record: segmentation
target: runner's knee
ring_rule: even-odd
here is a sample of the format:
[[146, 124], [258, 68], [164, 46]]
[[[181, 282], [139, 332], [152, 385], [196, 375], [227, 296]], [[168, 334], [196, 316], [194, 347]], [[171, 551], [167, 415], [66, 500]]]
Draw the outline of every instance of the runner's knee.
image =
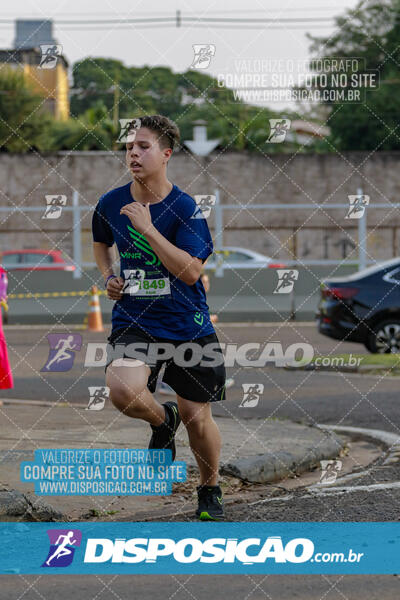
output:
[[187, 429], [189, 429], [200, 432], [209, 421], [212, 417], [210, 407], [207, 403], [190, 403], [192, 404], [189, 408], [181, 404], [179, 406], [179, 413], [181, 417], [183, 423]]
[[140, 372], [139, 370], [134, 373], [129, 373], [129, 377], [124, 376], [126, 373], [119, 372], [117, 368], [111, 366], [107, 368], [106, 383], [110, 390], [110, 399], [117, 408], [122, 411], [129, 407], [131, 411], [136, 409], [138, 413], [142, 411], [144, 407], [143, 400], [143, 396], [147, 388], [147, 381], [148, 375], [144, 371]]

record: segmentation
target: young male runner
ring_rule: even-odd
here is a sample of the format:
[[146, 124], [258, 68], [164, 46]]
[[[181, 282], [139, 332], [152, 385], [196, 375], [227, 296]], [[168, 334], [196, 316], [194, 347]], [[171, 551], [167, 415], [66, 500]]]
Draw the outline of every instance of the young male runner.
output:
[[[202, 264], [214, 250], [206, 219], [200, 218], [195, 200], [167, 179], [167, 165], [179, 136], [179, 130], [175, 123], [161, 115], [140, 117], [140, 127], [130, 132], [126, 146], [126, 164], [134, 181], [110, 191], [100, 198], [93, 215], [92, 228], [96, 263], [104, 278], [108, 297], [116, 301], [112, 313], [112, 332], [107, 341], [114, 350], [120, 344], [172, 343], [177, 348], [187, 342], [195, 342], [202, 347], [214, 343], [219, 360], [206, 364], [182, 365], [181, 361], [173, 359], [151, 361], [148, 357], [138, 364], [127, 347], [122, 366], [108, 354], [106, 369], [106, 384], [110, 389], [110, 399], [119, 410], [130, 417], [142, 419], [150, 424], [152, 432], [149, 448], [158, 449], [170, 448], [175, 459], [175, 434], [181, 420], [187, 429], [190, 445], [200, 470], [200, 484], [197, 488], [198, 498], [197, 516], [203, 520], [224, 519], [222, 492], [217, 482], [221, 441], [219, 430], [212, 416], [211, 403], [225, 399], [225, 369], [219, 343], [209, 316], [204, 288], [200, 280]], [[161, 404], [153, 397], [159, 371], [165, 361], [166, 365], [163, 380], [175, 390], [178, 401]], [[115, 241], [120, 255], [120, 277], [113, 272], [113, 245]]]

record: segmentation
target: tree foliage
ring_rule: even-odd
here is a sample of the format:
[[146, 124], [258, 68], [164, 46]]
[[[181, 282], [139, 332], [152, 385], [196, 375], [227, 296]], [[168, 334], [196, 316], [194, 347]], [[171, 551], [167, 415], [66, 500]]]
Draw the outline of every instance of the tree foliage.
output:
[[[269, 133], [268, 119], [277, 115], [273, 111], [267, 108], [248, 105], [238, 101], [234, 101], [230, 90], [218, 87], [216, 79], [202, 72], [191, 70], [181, 73], [173, 73], [169, 67], [127, 67], [121, 61], [99, 58], [87, 58], [75, 64], [73, 68], [75, 93], [71, 103], [71, 112], [76, 117], [89, 108], [96, 101], [101, 101], [107, 109], [109, 117], [113, 115], [115, 96], [115, 86], [119, 85], [118, 112], [119, 118], [132, 118], [147, 114], [163, 114], [174, 120], [180, 128], [182, 140], [192, 139], [193, 121], [200, 119], [207, 121], [207, 131], [209, 139], [217, 138], [221, 140], [221, 147], [231, 150], [246, 150], [257, 153], [265, 143]], [[268, 151], [277, 150], [276, 145], [269, 145]]]
[[357, 104], [334, 102], [330, 104], [331, 112], [329, 123], [331, 130], [331, 142], [334, 147], [341, 150], [400, 150], [399, 98], [400, 88], [400, 0], [371, 0], [367, 2], [360, 2], [354, 10], [349, 10], [342, 16], [336, 19], [339, 30], [328, 38], [309, 37], [312, 41], [311, 50], [315, 58], [362, 58], [365, 62], [365, 70], [378, 70], [380, 83], [377, 90], [366, 89], [364, 98]]

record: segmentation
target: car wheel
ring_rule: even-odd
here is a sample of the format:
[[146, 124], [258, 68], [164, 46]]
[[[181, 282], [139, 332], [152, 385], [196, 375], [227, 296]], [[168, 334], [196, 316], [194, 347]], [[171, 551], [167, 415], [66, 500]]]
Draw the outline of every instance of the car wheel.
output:
[[365, 345], [370, 352], [375, 353], [400, 353], [400, 319], [388, 319], [377, 324], [374, 328], [373, 332], [371, 332]]

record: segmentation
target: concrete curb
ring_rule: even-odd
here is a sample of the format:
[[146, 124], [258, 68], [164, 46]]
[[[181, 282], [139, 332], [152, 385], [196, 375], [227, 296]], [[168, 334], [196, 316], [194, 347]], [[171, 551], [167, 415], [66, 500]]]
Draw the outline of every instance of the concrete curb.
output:
[[19, 517], [25, 521], [62, 521], [66, 520], [65, 515], [55, 509], [33, 493], [22, 493], [16, 490], [0, 490], [0, 517]]
[[[20, 430], [32, 427], [32, 419], [37, 417], [37, 402], [10, 401], [5, 408], [10, 420], [0, 424], [0, 456], [2, 467], [0, 490], [0, 515], [5, 520], [57, 520], [74, 521], [81, 515], [89, 514], [93, 508], [100, 512], [107, 511], [111, 507], [113, 511], [130, 516], [145, 512], [164, 512], [170, 508], [171, 502], [162, 497], [149, 501], [139, 495], [115, 496], [108, 498], [79, 496], [67, 497], [60, 496], [38, 497], [21, 482], [18, 463], [22, 460], [33, 460], [33, 451], [39, 447], [49, 448], [114, 447], [118, 448], [147, 447], [149, 435], [148, 429], [135, 419], [116, 419], [110, 424], [109, 410], [87, 412], [83, 409], [66, 411], [66, 405], [54, 405], [51, 411], [46, 411], [46, 421], [35, 427], [25, 445], [16, 450], [13, 445], [20, 434]], [[218, 423], [224, 443], [221, 453], [221, 477], [229, 479], [227, 499], [241, 489], [243, 480], [251, 484], [271, 482], [288, 477], [293, 478], [305, 471], [316, 467], [321, 459], [336, 457], [345, 443], [338, 434], [315, 427], [286, 420], [248, 419], [242, 425], [235, 419], [219, 416]], [[197, 469], [194, 477], [188, 475], [188, 483], [177, 484], [175, 503], [185, 509], [197, 482]], [[179, 458], [185, 461], [189, 470], [194, 459], [188, 443], [187, 434], [183, 429], [178, 433], [177, 442]], [[246, 493], [251, 491], [245, 483]]]
[[363, 428], [346, 425], [339, 425], [319, 424], [318, 426], [325, 430], [341, 432], [346, 434], [359, 435], [365, 438], [370, 438], [374, 440], [377, 440], [387, 446], [389, 452], [393, 452], [397, 453], [400, 452], [400, 437], [398, 434], [382, 430], [367, 428]]
[[264, 483], [275, 482], [291, 476], [296, 472], [297, 475], [317, 467], [321, 460], [335, 458], [345, 445], [345, 442], [338, 437], [331, 431], [320, 429], [320, 432], [324, 434], [324, 438], [316, 444], [317, 446], [311, 444], [299, 445], [298, 450], [291, 452], [279, 451], [274, 453], [270, 453], [242, 458], [230, 462], [222, 465], [220, 471], [221, 473], [234, 476], [244, 481], [252, 483]]

